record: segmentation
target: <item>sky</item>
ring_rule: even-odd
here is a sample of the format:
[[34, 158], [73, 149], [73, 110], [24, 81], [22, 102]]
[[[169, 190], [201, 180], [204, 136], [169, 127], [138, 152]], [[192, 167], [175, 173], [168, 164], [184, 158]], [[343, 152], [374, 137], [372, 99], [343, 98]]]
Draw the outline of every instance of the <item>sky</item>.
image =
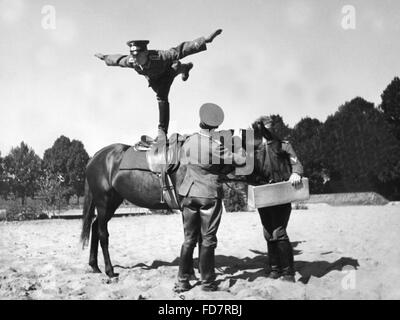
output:
[[[94, 57], [95, 53], [128, 53], [127, 40], [150, 39], [149, 49], [167, 49], [185, 41], [209, 34], [220, 27], [224, 32], [209, 45], [207, 51], [187, 57], [181, 61], [195, 63], [188, 81], [184, 82], [177, 76], [170, 91], [171, 115], [170, 132], [191, 133], [198, 130], [200, 106], [207, 101], [219, 104], [225, 110], [225, 120], [221, 128], [245, 128], [260, 115], [280, 114], [288, 125], [293, 126], [305, 116], [325, 121], [326, 117], [336, 112], [339, 106], [359, 95], [379, 105], [381, 92], [400, 71], [400, 1], [378, 0], [283, 0], [189, 0], [69, 0], [0, 0], [0, 152], [3, 157], [23, 140], [40, 156], [62, 135], [82, 141], [90, 156], [104, 146], [114, 143], [135, 144], [143, 134], [156, 136], [158, 120], [158, 109], [155, 94], [147, 85], [146, 79], [131, 69], [105, 66], [103, 62]], [[347, 4], [355, 10], [355, 29], [344, 29], [343, 24], [350, 11], [342, 11]], [[55, 29], [47, 28], [49, 20], [49, 4], [55, 14]]]

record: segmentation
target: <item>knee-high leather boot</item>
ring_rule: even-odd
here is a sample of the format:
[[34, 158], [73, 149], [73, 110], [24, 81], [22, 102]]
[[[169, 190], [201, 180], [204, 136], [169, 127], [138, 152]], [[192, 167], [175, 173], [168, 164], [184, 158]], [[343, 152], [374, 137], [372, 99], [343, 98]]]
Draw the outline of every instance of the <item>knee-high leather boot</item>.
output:
[[191, 278], [193, 271], [193, 252], [194, 248], [192, 247], [187, 247], [183, 245], [182, 245], [181, 249], [178, 275], [178, 279], [175, 285], [174, 290], [176, 292], [181, 292], [190, 290], [191, 288], [189, 281]]
[[200, 252], [200, 261], [199, 261], [201, 276], [202, 290], [207, 291], [217, 291], [217, 285], [215, 282], [215, 248], [211, 247], [206, 247], [202, 246]]
[[294, 277], [295, 273], [294, 268], [294, 263], [293, 250], [291, 244], [289, 240], [282, 240], [277, 242], [278, 249], [281, 269], [282, 280], [288, 281], [291, 282], [295, 282], [295, 278]]
[[157, 141], [160, 142], [165, 142], [167, 139], [168, 130], [170, 118], [170, 106], [168, 100], [164, 99], [163, 100], [159, 99], [158, 98], [159, 114], [159, 119], [158, 132]]
[[279, 256], [278, 243], [275, 241], [268, 241], [267, 243], [268, 249], [268, 253], [269, 265], [270, 269], [269, 272], [268, 277], [272, 279], [277, 279], [281, 276], [280, 271], [280, 263]]

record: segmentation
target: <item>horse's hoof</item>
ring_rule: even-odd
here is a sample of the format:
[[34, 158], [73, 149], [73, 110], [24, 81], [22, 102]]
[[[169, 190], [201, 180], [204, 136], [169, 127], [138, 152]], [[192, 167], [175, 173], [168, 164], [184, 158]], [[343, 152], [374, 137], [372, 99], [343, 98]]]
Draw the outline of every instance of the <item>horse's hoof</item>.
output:
[[105, 273], [107, 274], [107, 276], [111, 278], [115, 278], [119, 276], [119, 273], [109, 272]]
[[92, 272], [95, 273], [101, 273], [101, 271], [97, 265], [90, 265], [91, 269], [92, 267]]

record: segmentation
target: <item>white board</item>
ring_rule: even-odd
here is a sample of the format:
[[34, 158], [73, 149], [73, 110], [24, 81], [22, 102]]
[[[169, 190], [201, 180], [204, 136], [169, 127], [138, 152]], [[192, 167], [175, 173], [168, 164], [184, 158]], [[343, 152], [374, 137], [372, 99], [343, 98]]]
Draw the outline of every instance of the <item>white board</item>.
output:
[[302, 182], [300, 186], [296, 187], [292, 186], [290, 182], [283, 182], [256, 186], [248, 185], [248, 206], [251, 208], [259, 208], [273, 206], [281, 204], [284, 204], [296, 201], [301, 201], [308, 200], [310, 196], [309, 193], [309, 182], [307, 178], [302, 178]]

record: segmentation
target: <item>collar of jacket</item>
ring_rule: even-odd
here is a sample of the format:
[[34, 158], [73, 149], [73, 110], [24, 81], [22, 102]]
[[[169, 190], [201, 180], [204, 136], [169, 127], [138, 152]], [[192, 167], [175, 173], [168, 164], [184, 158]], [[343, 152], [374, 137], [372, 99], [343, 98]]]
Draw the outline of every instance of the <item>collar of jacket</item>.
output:
[[198, 131], [198, 134], [204, 137], [206, 137], [210, 139], [214, 142], [220, 145], [222, 144], [221, 142], [213, 138], [210, 134], [212, 131], [205, 129], [201, 129], [199, 133]]

